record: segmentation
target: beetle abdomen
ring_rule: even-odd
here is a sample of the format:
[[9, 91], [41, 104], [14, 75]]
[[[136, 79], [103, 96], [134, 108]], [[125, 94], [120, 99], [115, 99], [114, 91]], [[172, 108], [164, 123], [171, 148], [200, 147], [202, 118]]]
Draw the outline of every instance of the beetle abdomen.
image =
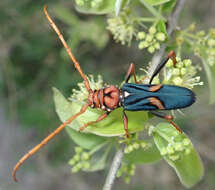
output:
[[191, 105], [195, 102], [195, 94], [190, 90], [186, 88], [172, 85], [152, 85], [125, 83], [122, 88], [122, 90], [124, 93], [124, 101], [122, 102], [122, 106], [123, 106], [125, 110], [135, 111], [142, 110], [165, 110], [178, 109], [187, 107]]

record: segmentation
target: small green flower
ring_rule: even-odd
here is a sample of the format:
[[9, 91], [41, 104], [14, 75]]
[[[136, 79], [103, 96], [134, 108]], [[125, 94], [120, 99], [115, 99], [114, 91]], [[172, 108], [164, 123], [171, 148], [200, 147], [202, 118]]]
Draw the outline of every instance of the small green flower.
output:
[[194, 67], [190, 59], [181, 60], [181, 58], [180, 57], [176, 57], [177, 63], [176, 62], [176, 67], [174, 67], [173, 62], [174, 61], [170, 60], [166, 63], [164, 79], [163, 83], [168, 84], [172, 84], [186, 87], [192, 89], [194, 86], [199, 85], [203, 85], [203, 82], [200, 81], [200, 77], [199, 76], [195, 76], [199, 68], [200, 67], [196, 65]]
[[146, 37], [146, 41], [150, 43], [150, 41], [151, 43], [153, 39], [153, 35], [147, 34]]
[[187, 146], [191, 144], [190, 140], [186, 138], [186, 139], [183, 140], [183, 145]]
[[138, 32], [137, 37], [137, 38], [141, 40], [145, 38], [146, 36], [145, 32]]
[[158, 41], [164, 41], [166, 38], [165, 34], [161, 32], [157, 32], [157, 30], [155, 26], [151, 26], [148, 30], [148, 33], [142, 31], [137, 33], [137, 40], [140, 40], [138, 47], [138, 48], [142, 50], [142, 49], [147, 48], [148, 52], [150, 53], [154, 53], [155, 51], [160, 49], [160, 42]]
[[90, 154], [87, 152], [83, 152], [81, 156], [81, 159], [84, 160], [89, 160], [90, 158]]
[[155, 34], [157, 32], [155, 27], [153, 26], [149, 28], [149, 33], [151, 34]]
[[75, 147], [75, 152], [77, 153], [81, 153], [83, 150], [83, 148], [79, 146], [77, 147]]
[[116, 17], [110, 18], [107, 21], [108, 25], [107, 29], [113, 34], [113, 37], [116, 42], [120, 42], [123, 45], [128, 44], [129, 46], [131, 42], [133, 37], [136, 33], [136, 26], [135, 24], [129, 16], [129, 11], [124, 10], [122, 11], [121, 11], [120, 15]]
[[151, 46], [149, 47], [148, 48], [148, 52], [153, 53], [155, 50], [156, 49], [152, 46]]
[[182, 85], [183, 81], [181, 77], [177, 77], [173, 79], [173, 82], [174, 84], [179, 86]]
[[119, 177], [123, 176], [126, 183], [129, 183], [131, 178], [131, 175], [132, 177], [135, 173], [136, 168], [135, 164], [128, 163], [122, 162], [122, 164], [120, 168], [117, 173], [117, 177]]
[[173, 75], [179, 76], [178, 75], [180, 74], [180, 70], [178, 68], [174, 68], [173, 71]]
[[160, 152], [162, 156], [166, 155], [168, 153], [166, 148], [164, 146]]
[[84, 0], [75, 0], [76, 4], [80, 6], [83, 6], [84, 4]]
[[[86, 88], [85, 87], [84, 82], [82, 82], [77, 84], [79, 88], [79, 90], [73, 89], [73, 92], [70, 98], [68, 99], [72, 101], [75, 100], [82, 101], [86, 101], [88, 98], [88, 94], [89, 94]], [[91, 87], [93, 90], [98, 89], [100, 89], [104, 87], [105, 86], [103, 82], [102, 76], [100, 75], [97, 76], [97, 80], [95, 80], [93, 75], [89, 75], [88, 79]]]
[[161, 32], [160, 32], [156, 34], [156, 38], [160, 41], [164, 41], [166, 38], [165, 34]]
[[168, 144], [171, 146], [167, 146], [166, 149], [168, 154], [174, 154], [174, 148], [170, 145], [172, 144]]

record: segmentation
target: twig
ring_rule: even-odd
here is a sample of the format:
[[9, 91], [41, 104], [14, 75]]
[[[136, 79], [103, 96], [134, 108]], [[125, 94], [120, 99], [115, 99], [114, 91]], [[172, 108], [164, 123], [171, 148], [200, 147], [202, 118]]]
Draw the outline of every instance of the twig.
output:
[[[168, 36], [171, 36], [172, 33], [175, 28], [176, 28], [177, 24], [178, 17], [180, 13], [183, 8], [186, 1], [187, 0], [178, 0], [171, 15], [168, 19], [168, 23], [167, 32]], [[152, 59], [152, 64], [150, 65], [149, 72], [149, 76], [151, 76], [156, 67], [160, 62], [165, 52], [166, 47], [165, 43], [163, 46], [162, 44], [160, 51], [154, 54], [153, 58]]]
[[111, 190], [113, 185], [116, 178], [117, 172], [121, 164], [122, 159], [124, 154], [124, 147], [121, 147], [116, 153], [113, 160], [112, 164], [107, 177], [105, 183], [103, 187], [103, 190]]

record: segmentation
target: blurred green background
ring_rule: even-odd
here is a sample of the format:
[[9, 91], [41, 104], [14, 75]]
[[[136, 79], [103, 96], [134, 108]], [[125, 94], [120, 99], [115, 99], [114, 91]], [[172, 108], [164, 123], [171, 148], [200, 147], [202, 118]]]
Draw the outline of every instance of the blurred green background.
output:
[[[77, 88], [77, 83], [82, 81], [61, 45], [56, 35], [50, 27], [42, 9], [45, 1], [35, 1], [25, 0], [19, 1], [5, 0], [0, 2], [0, 190], [33, 190], [39, 189], [43, 190], [72, 189], [101, 189], [108, 171], [72, 174], [66, 162], [72, 157], [74, 144], [64, 131], [43, 149], [23, 165], [18, 173], [19, 184], [13, 183], [11, 176], [11, 170], [20, 157], [57, 127], [60, 123], [55, 112], [52, 95], [52, 86], [56, 87], [67, 96], [71, 94], [73, 88]], [[130, 62], [135, 63], [138, 72], [140, 67], [145, 67], [151, 58], [149, 54], [139, 50], [134, 43], [129, 47], [123, 46], [114, 42], [110, 34], [106, 29], [106, 16], [90, 16], [77, 13], [74, 8], [74, 2], [70, 1], [54, 1], [46, 2], [49, 8], [49, 13], [54, 17], [57, 24], [60, 28], [79, 62], [86, 73], [96, 75], [101, 74], [106, 82], [112, 84], [120, 84], [123, 80]], [[177, 122], [188, 135], [201, 155], [205, 168], [205, 175], [202, 181], [191, 189], [215, 189], [215, 116], [215, 105], [207, 105], [208, 99], [208, 92], [207, 83], [203, 87], [196, 89], [197, 95], [197, 102], [191, 107], [186, 109], [184, 117], [179, 116]], [[175, 172], [163, 161], [156, 164], [138, 166], [136, 173], [129, 185], [125, 184], [123, 180], [118, 179], [113, 189], [131, 189], [135, 190], [150, 189], [184, 189], [180, 183]], [[186, 27], [193, 22], [197, 23], [197, 28], [206, 30], [214, 26], [215, 10], [215, 0], [197, 1], [191, 0], [186, 3], [179, 20], [180, 26]]]

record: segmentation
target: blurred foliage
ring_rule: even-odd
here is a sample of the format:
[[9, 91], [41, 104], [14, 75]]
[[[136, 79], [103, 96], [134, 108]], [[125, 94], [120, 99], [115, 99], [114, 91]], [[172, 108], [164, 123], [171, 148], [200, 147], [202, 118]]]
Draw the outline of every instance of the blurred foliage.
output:
[[[48, 132], [53, 130], [60, 123], [54, 111], [54, 106], [51, 87], [56, 86], [67, 97], [72, 93], [72, 89], [77, 88], [77, 83], [81, 81], [80, 76], [75, 70], [55, 33], [49, 27], [42, 10], [44, 3], [43, 1], [16, 1], [9, 0], [0, 2], [0, 22], [1, 26], [0, 37], [1, 59], [0, 72], [0, 83], [1, 97], [8, 109], [8, 118], [22, 124], [22, 129], [23, 133], [30, 128], [34, 133], [34, 139], [37, 143], [42, 136], [46, 136]], [[154, 10], [154, 5], [157, 6], [165, 2], [161, 9], [165, 14], [170, 12], [176, 1], [161, 0], [157, 1], [149, 0], [141, 1], [145, 6], [139, 7], [136, 0], [132, 5], [136, 10], [134, 19], [128, 26], [125, 20], [118, 22], [126, 25], [127, 31], [131, 31], [129, 37], [126, 35], [122, 38], [128, 40], [125, 44], [131, 45], [127, 48], [115, 43], [106, 27], [112, 32], [110, 23], [111, 19], [123, 19], [125, 13], [131, 16], [129, 11], [122, 8], [128, 1], [120, 1], [112, 7], [113, 1], [108, 1], [108, 9], [100, 9], [91, 5], [87, 5], [89, 11], [90, 6], [90, 14], [97, 10], [97, 16], [87, 15], [82, 14], [86, 9], [75, 6], [73, 1], [60, 2], [56, 1], [49, 2], [49, 6], [50, 14], [54, 16], [57, 23], [75, 55], [80, 62], [83, 69], [88, 74], [102, 74], [108, 83], [120, 84], [123, 79], [130, 61], [134, 61], [139, 66], [145, 67], [151, 57], [148, 53], [139, 50], [147, 47], [150, 53], [154, 52], [151, 47], [155, 48], [159, 45], [154, 46], [157, 42], [151, 42], [148, 36], [149, 45], [143, 48], [137, 46], [147, 38], [135, 38], [137, 34], [136, 29], [140, 27], [136, 22], [136, 18], [141, 12], [145, 17], [152, 16], [147, 14], [147, 10], [151, 10], [152, 15], [160, 20], [154, 25], [159, 32], [166, 33], [165, 28], [163, 30], [164, 19], [160, 12], [158, 15]], [[50, 143], [49, 155], [54, 163], [63, 163], [59, 160], [67, 160], [72, 156], [66, 152], [71, 152], [71, 139], [62, 137], [60, 134], [56, 143]], [[212, 59], [204, 59], [200, 56], [203, 62], [203, 66], [206, 71], [211, 91], [211, 98], [210, 102], [214, 102], [214, 65], [208, 64]], [[159, 154], [154, 154], [157, 150], [153, 144], [152, 149], [147, 149], [141, 152], [135, 149], [135, 143], [132, 143], [133, 150], [125, 156], [125, 161], [134, 154], [147, 155], [150, 161], [155, 157], [155, 161], [160, 159]], [[213, 44], [208, 42], [207, 34], [201, 37], [206, 41], [202, 50], [204, 58], [209, 58], [214, 49]], [[190, 37], [178, 32], [177, 35], [177, 40], [173, 46], [167, 47], [170, 49], [185, 39], [188, 44], [193, 43], [202, 47], [202, 41], [194, 40], [190, 42]], [[213, 180], [215, 175], [214, 168], [207, 166], [208, 172], [206, 179], [203, 183], [208, 184], [208, 189], [213, 189], [215, 185]], [[140, 32], [144, 31], [150, 34], [149, 30], [144, 29], [145, 24], [148, 28], [155, 20], [142, 19], [147, 23], [142, 23], [143, 27]], [[97, 156], [101, 158], [101, 169], [105, 168], [104, 159], [106, 162], [106, 157]], [[192, 125], [192, 122], [187, 123], [183, 120], [177, 119], [183, 126]], [[116, 11], [107, 18], [101, 15], [110, 11]], [[139, 163], [147, 162], [147, 159], [139, 160], [139, 155], [134, 162]], [[83, 167], [88, 168], [88, 164], [84, 163]], [[188, 46], [181, 50], [190, 50]], [[131, 165], [132, 175], [134, 167]], [[156, 151], [150, 152], [154, 147]], [[119, 30], [115, 30], [120, 36]], [[74, 133], [69, 136], [75, 137]], [[191, 127], [190, 130], [197, 130]], [[115, 18], [115, 14], [120, 16]], [[74, 167], [74, 163], [69, 162]], [[80, 169], [80, 165], [75, 169]], [[149, 20], [151, 24], [147, 24]], [[100, 151], [104, 151], [102, 147]], [[129, 175], [127, 179], [129, 182]]]

